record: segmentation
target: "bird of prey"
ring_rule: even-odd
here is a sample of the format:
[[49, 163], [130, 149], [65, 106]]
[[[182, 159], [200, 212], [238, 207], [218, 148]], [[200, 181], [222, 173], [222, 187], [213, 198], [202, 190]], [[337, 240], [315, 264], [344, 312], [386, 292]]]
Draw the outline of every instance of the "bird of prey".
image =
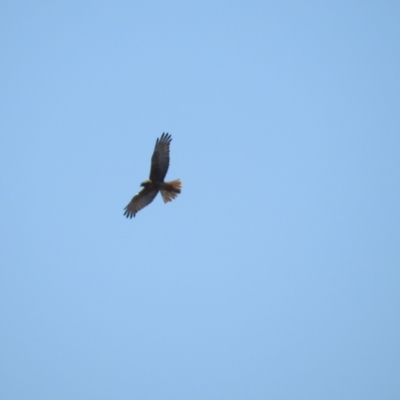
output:
[[137, 212], [152, 202], [160, 190], [164, 202], [166, 203], [173, 200], [181, 191], [181, 183], [180, 179], [172, 180], [174, 181], [164, 182], [164, 179], [168, 170], [170, 157], [169, 156], [169, 147], [172, 140], [171, 134], [163, 133], [160, 138], [157, 139], [151, 161], [150, 178], [141, 183], [143, 189], [136, 194], [125, 208], [124, 214], [127, 218], [131, 218], [135, 216]]

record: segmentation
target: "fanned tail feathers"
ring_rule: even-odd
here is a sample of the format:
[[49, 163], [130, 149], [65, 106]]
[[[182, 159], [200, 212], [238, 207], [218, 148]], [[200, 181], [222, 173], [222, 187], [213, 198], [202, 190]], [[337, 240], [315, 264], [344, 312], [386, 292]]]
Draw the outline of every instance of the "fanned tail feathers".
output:
[[163, 187], [160, 191], [164, 202], [166, 203], [176, 198], [179, 193], [181, 193], [181, 183], [180, 179], [177, 179], [172, 181], [166, 182], [164, 182]]

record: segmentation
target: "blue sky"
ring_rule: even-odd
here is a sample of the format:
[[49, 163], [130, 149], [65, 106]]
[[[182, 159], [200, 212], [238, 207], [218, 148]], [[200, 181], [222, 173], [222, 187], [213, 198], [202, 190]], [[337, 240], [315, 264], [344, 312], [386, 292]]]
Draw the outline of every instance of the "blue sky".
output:
[[[3, 1], [0, 6], [1, 63], [0, 180], [2, 191], [0, 266], [0, 398], [10, 399], [400, 399], [400, 79], [400, 5], [396, 2], [277, 2], [122, 2], [43, 2]], [[148, 176], [154, 141], [163, 132], [172, 133], [171, 163], [167, 179], [182, 178], [183, 192], [177, 199], [165, 206], [159, 197], [130, 221], [123, 217], [123, 209]]]

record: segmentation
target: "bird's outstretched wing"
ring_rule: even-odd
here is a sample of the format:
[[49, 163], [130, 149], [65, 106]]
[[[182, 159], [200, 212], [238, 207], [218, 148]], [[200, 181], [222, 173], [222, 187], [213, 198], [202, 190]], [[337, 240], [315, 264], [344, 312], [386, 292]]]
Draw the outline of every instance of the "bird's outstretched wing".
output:
[[144, 188], [134, 196], [130, 202], [125, 208], [124, 214], [127, 218], [131, 218], [135, 216], [137, 212], [146, 206], [151, 203], [158, 193], [158, 189], [148, 188]]
[[163, 133], [160, 138], [157, 139], [151, 161], [150, 180], [154, 182], [159, 181], [163, 181], [165, 177], [168, 170], [169, 164], [169, 149], [170, 143], [172, 139], [171, 135], [167, 133]]

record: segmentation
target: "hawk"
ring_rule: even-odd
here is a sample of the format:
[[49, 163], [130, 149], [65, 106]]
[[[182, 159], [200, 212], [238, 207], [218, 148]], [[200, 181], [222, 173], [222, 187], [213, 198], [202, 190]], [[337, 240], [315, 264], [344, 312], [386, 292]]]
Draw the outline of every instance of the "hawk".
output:
[[169, 164], [169, 147], [172, 140], [171, 134], [163, 133], [160, 138], [157, 139], [151, 161], [150, 178], [141, 183], [143, 189], [135, 195], [125, 209], [124, 215], [128, 218], [134, 217], [138, 211], [145, 207], [153, 201], [160, 190], [164, 203], [171, 201], [181, 192], [181, 183], [180, 179], [172, 180], [174, 181], [164, 182], [164, 179], [168, 170]]

